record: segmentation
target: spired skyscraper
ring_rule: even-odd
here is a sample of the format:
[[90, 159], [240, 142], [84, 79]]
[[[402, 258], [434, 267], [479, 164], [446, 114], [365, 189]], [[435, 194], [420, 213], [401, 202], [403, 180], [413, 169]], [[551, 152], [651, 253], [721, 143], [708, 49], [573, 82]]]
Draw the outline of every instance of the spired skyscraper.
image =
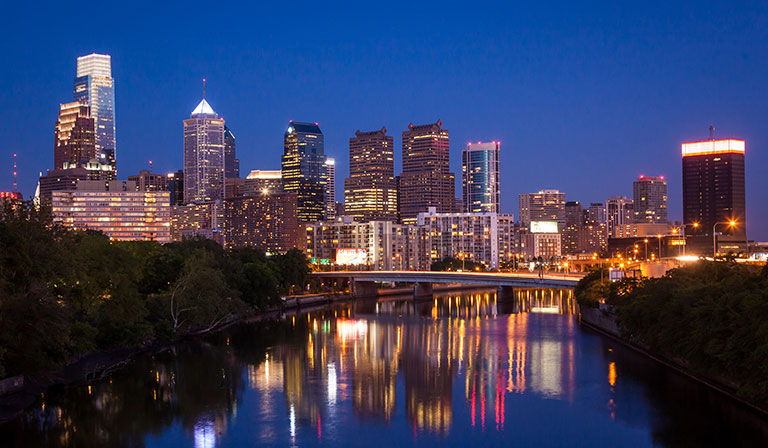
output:
[[435, 207], [438, 213], [451, 213], [455, 211], [455, 177], [449, 168], [449, 131], [442, 127], [442, 123], [439, 119], [436, 123], [417, 125], [409, 124], [408, 130], [402, 133], [403, 170], [400, 180], [400, 215], [402, 223], [415, 223], [418, 213], [427, 212], [429, 207]]
[[462, 170], [463, 210], [469, 213], [489, 212], [499, 213], [500, 191], [499, 161], [500, 143], [495, 141], [490, 143], [479, 143], [475, 144], [469, 143], [462, 153]]
[[225, 121], [216, 114], [204, 97], [191, 114], [189, 119], [184, 120], [184, 203], [198, 203], [224, 199], [225, 151]]
[[77, 57], [77, 75], [74, 81], [74, 100], [86, 103], [90, 108], [90, 115], [93, 119], [94, 125], [96, 152], [101, 163], [109, 164], [116, 172], [116, 149], [114, 80], [111, 73], [111, 55], [94, 54]]
[[291, 121], [284, 135], [284, 154], [282, 158], [282, 171], [283, 191], [288, 192], [295, 192], [297, 196], [297, 212], [300, 222], [315, 222], [323, 220], [325, 215], [325, 171], [324, 136], [317, 123], [304, 123]]
[[367, 132], [355, 131], [355, 137], [350, 138], [349, 143], [350, 175], [344, 182], [344, 198], [345, 214], [361, 222], [381, 220], [396, 222], [397, 216], [397, 187], [394, 175], [393, 142], [393, 136], [386, 136], [387, 130], [384, 126], [381, 130]]

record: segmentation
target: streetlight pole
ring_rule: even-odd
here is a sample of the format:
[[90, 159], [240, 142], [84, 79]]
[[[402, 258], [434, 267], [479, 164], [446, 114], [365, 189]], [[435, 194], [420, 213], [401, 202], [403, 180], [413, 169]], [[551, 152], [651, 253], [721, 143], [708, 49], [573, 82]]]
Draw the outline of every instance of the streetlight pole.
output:
[[644, 239], [645, 249], [645, 261], [649, 260], [648, 259], [648, 239], [646, 238]]
[[722, 224], [728, 225], [730, 227], [735, 227], [736, 225], [736, 221], [733, 220], [726, 222], [718, 222], [714, 223], [713, 228], [713, 262], [717, 254], [717, 243], [716, 226]]

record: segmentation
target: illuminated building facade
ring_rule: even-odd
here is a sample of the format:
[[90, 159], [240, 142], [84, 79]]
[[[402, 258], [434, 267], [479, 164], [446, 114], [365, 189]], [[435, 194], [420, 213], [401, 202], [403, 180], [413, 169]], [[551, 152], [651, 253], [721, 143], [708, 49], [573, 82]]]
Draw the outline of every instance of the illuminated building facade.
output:
[[184, 120], [184, 198], [186, 203], [196, 203], [220, 200], [224, 198], [225, 152], [225, 123], [211, 107], [204, 98], [191, 114], [189, 119]]
[[324, 175], [323, 173], [325, 187], [324, 199], [325, 213], [325, 219], [333, 219], [336, 215], [335, 184], [335, 158], [326, 158], [324, 165]]
[[[683, 217], [687, 235], [712, 235], [713, 227], [718, 222], [737, 221], [737, 226], [720, 225], [716, 228], [717, 232], [741, 241], [746, 239], [745, 200], [745, 144], [743, 140], [728, 139], [686, 143], [682, 143], [683, 185]], [[731, 239], [726, 237], [723, 241]]]
[[605, 202], [606, 221], [608, 233], [608, 237], [612, 238], [616, 236], [618, 228], [625, 225], [634, 223], [634, 206], [633, 201], [625, 196], [613, 196]]
[[521, 251], [525, 258], [530, 260], [541, 257], [543, 261], [552, 261], [562, 255], [561, 236], [559, 233], [550, 233], [525, 233], [521, 235]]
[[368, 132], [355, 131], [355, 136], [349, 139], [350, 175], [344, 182], [344, 214], [362, 222], [381, 220], [390, 221], [397, 221], [397, 188], [394, 172], [394, 150], [393, 136], [386, 136], [387, 130], [384, 126], [381, 130]]
[[317, 123], [304, 123], [291, 121], [284, 135], [284, 153], [282, 157], [282, 174], [283, 190], [287, 192], [293, 192], [297, 194], [299, 220], [303, 222], [317, 222], [323, 219], [326, 211], [325, 206], [325, 168], [324, 137]]
[[87, 162], [97, 157], [94, 127], [94, 120], [90, 115], [90, 111], [86, 102], [77, 101], [71, 103], [61, 104], [58, 118], [55, 129], [54, 160], [54, 169], [58, 170], [63, 169], [65, 164], [77, 164]]
[[213, 240], [223, 245], [224, 211], [223, 204], [219, 201], [214, 202], [196, 203], [171, 207], [171, 237], [172, 241], [180, 241], [186, 238], [201, 237]]
[[528, 227], [532, 221], [556, 221], [560, 230], [565, 229], [565, 193], [550, 189], [548, 190], [542, 190], [536, 193], [524, 193], [519, 195], [519, 218], [520, 222], [523, 227]]
[[652, 177], [640, 176], [633, 184], [634, 221], [638, 223], [666, 223], [668, 219], [667, 204], [667, 183], [663, 176], [657, 177]]
[[74, 81], [74, 100], [86, 103], [90, 109], [90, 115], [94, 122], [95, 143], [97, 156], [102, 163], [109, 164], [116, 172], [116, 148], [114, 80], [111, 73], [111, 57], [108, 55], [94, 54], [83, 56], [77, 58], [77, 75]]
[[179, 170], [175, 173], [167, 173], [166, 187], [170, 194], [171, 205], [184, 205], [184, 175], [183, 170]]
[[225, 245], [229, 249], [249, 246], [259, 248], [268, 253], [282, 253], [296, 247], [301, 247], [303, 238], [297, 217], [297, 202], [295, 193], [285, 193], [278, 192], [274, 193], [229, 198], [224, 201]]
[[79, 181], [92, 180], [113, 180], [115, 172], [109, 164], [101, 164], [95, 159], [93, 159], [85, 164], [65, 164], [65, 169], [50, 170], [44, 175], [39, 178], [38, 189], [39, 200], [50, 203], [53, 191], [66, 190], [75, 190]]
[[160, 174], [154, 174], [147, 170], [140, 170], [139, 175], [128, 176], [129, 181], [135, 182], [139, 191], [167, 191], [168, 187], [168, 175]]
[[224, 149], [225, 171], [225, 178], [240, 178], [240, 173], [239, 160], [236, 156], [236, 141], [233, 132], [225, 124], [224, 129]]
[[584, 232], [585, 218], [585, 213], [582, 204], [577, 201], [568, 201], [565, 205], [565, 227], [562, 232], [562, 252], [565, 254], [576, 254], [582, 252], [585, 246], [584, 242], [585, 230]]
[[449, 168], [449, 130], [442, 128], [443, 124], [439, 119], [436, 123], [421, 125], [409, 124], [408, 129], [402, 133], [402, 172], [399, 185], [399, 209], [401, 223], [414, 223], [419, 213], [424, 213], [431, 207], [435, 207], [438, 213], [451, 213], [455, 211], [455, 177]]
[[52, 208], [55, 220], [68, 228], [84, 230], [99, 230], [114, 240], [127, 241], [147, 241], [170, 242], [170, 210], [169, 193], [164, 191], [138, 191], [135, 183], [130, 181], [113, 181], [78, 181], [75, 190], [57, 191], [52, 192]]
[[462, 177], [463, 199], [463, 211], [471, 213], [481, 213], [485, 212], [498, 213], [500, 201], [500, 181], [499, 166], [500, 142], [483, 143], [479, 142], [475, 144], [469, 143], [462, 153]]
[[514, 246], [514, 220], [512, 214], [482, 213], [439, 213], [432, 207], [425, 213], [419, 213], [417, 219], [417, 225], [426, 230], [429, 247], [430, 263], [450, 257], [482, 263], [489, 268], [499, 268], [499, 261], [505, 261], [513, 256], [512, 251], [508, 249]]
[[283, 191], [282, 182], [282, 174], [280, 170], [252, 170], [245, 179], [243, 187], [243, 195], [250, 196], [268, 193], [275, 193]]

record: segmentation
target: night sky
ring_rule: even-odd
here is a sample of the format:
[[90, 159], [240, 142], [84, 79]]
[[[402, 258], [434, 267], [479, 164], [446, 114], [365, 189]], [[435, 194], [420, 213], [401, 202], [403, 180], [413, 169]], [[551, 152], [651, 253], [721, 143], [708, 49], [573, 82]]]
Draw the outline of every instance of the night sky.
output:
[[289, 120], [318, 122], [325, 135], [326, 154], [337, 159], [337, 199], [343, 200], [343, 178], [348, 174], [348, 140], [356, 130], [373, 130], [386, 126], [395, 141], [396, 173], [400, 171], [401, 133], [409, 123], [423, 124], [441, 119], [450, 132], [452, 169], [460, 180], [460, 153], [468, 141], [501, 140], [502, 210], [518, 213], [518, 194], [551, 187], [566, 192], [568, 200], [602, 201], [612, 195], [632, 195], [632, 180], [639, 175], [665, 175], [669, 182], [670, 219], [681, 220], [680, 142], [708, 138], [708, 124], [714, 124], [717, 137], [746, 139], [748, 237], [763, 241], [768, 239], [768, 192], [766, 181], [768, 142], [768, 3], [729, 2], [670, 5], [666, 2], [532, 3], [438, 3], [350, 2], [345, 4], [278, 2], [262, 5], [187, 2], [172, 5], [165, 2], [57, 2], [47, 6], [32, 2], [6, 2], [0, 15], [2, 67], [0, 74], [0, 191], [12, 188], [11, 153], [19, 152], [19, 188], [26, 197], [34, 192], [38, 173], [52, 167], [54, 132], [59, 103], [71, 102], [77, 56], [95, 52], [111, 54], [116, 88], [117, 155], [120, 179], [137, 172], [153, 160], [155, 172], [174, 171], [182, 167], [182, 123], [201, 99], [201, 78], [208, 78], [207, 99], [235, 133], [243, 177], [252, 169], [279, 169], [283, 135]]

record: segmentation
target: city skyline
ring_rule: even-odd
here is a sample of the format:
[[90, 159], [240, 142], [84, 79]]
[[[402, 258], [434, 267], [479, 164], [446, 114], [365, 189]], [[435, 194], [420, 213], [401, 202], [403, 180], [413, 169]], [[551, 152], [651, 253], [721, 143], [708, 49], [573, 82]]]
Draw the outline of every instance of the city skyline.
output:
[[[438, 74], [434, 88], [425, 84], [426, 67], [436, 59], [417, 64], [410, 59], [421, 51], [412, 47], [392, 55], [408, 69], [386, 81], [381, 75], [370, 78], [374, 90], [366, 89], [350, 78], [353, 74], [366, 75], [374, 63], [368, 56], [349, 74], [339, 74], [346, 33], [322, 39], [329, 46], [328, 72], [314, 70], [296, 75], [301, 83], [310, 75], [318, 78], [287, 94], [282, 73], [298, 63], [291, 59], [271, 71], [251, 70], [246, 77], [235, 72], [253, 58], [271, 62], [281, 50], [294, 48], [292, 43], [280, 44], [268, 39], [263, 55], [234, 56], [231, 66], [220, 56], [209, 60], [201, 50], [182, 49], [176, 62], [164, 59], [165, 43], [138, 57], [136, 44], [115, 38], [80, 38], [44, 49], [34, 39], [27, 50], [46, 62], [44, 68], [35, 61], [23, 69], [30, 74], [6, 98], [17, 99], [31, 88], [41, 90], [12, 115], [4, 115], [6, 123], [17, 119], [22, 132], [3, 130], [5, 165], [9, 173], [11, 153], [19, 153], [19, 189], [27, 198], [34, 190], [37, 174], [50, 166], [50, 126], [55, 120], [55, 105], [68, 98], [76, 57], [96, 52], [110, 54], [116, 86], [116, 111], [120, 150], [119, 179], [138, 172], [152, 159], [155, 172], [175, 172], [181, 165], [178, 119], [192, 109], [200, 78], [207, 77], [218, 86], [211, 100], [237, 132], [242, 171], [279, 168], [281, 132], [287, 119], [319, 120], [327, 139], [326, 153], [337, 160], [337, 179], [347, 177], [346, 147], [348, 136], [356, 129], [376, 129], [384, 125], [397, 132], [410, 122], [425, 123], [441, 119], [452, 132], [451, 172], [459, 172], [461, 151], [468, 141], [499, 140], [506, 149], [501, 156], [502, 188], [502, 212], [516, 212], [517, 194], [553, 187], [567, 192], [567, 199], [587, 203], [603, 201], [613, 195], [632, 196], [632, 178], [662, 175], [669, 181], [669, 220], [682, 220], [682, 189], [679, 144], [706, 138], [706, 128], [711, 122], [717, 127], [716, 138], [737, 138], [747, 140], [747, 221], [750, 239], [763, 240], [768, 236], [761, 204], [766, 202], [758, 173], [765, 160], [762, 141], [768, 141], [758, 123], [764, 107], [731, 82], [734, 71], [748, 66], [754, 70], [737, 72], [742, 84], [751, 85], [764, 74], [767, 67], [735, 59], [732, 48], [750, 62], [764, 55], [764, 48], [749, 49], [741, 42], [758, 39], [763, 32], [758, 25], [765, 20], [764, 10], [753, 11], [752, 18], [735, 20], [736, 13], [716, 7], [720, 18], [671, 6], [669, 23], [652, 22], [646, 26], [656, 31], [653, 43], [678, 38], [670, 29], [691, 19], [699, 26], [684, 39], [684, 48], [664, 51], [650, 68], [635, 76], [621, 69], [611, 58], [622, 58], [599, 42], [585, 47], [588, 62], [607, 62], [620, 78], [598, 89], [584, 77], [597, 76], [588, 66], [572, 60], [580, 52], [562, 41], [546, 41], [539, 61], [509, 82], [500, 77], [506, 64], [489, 68], [480, 80], [491, 85], [484, 87], [473, 81], [463, 93], [444, 75]], [[471, 24], [489, 19], [495, 32], [507, 37], [515, 28], [524, 30], [521, 40], [528, 41], [536, 36], [523, 19], [541, 18], [543, 11], [531, 10], [505, 25], [480, 12], [466, 18]], [[565, 68], [578, 69], [573, 86], [551, 72], [556, 63], [551, 53], [559, 49], [563, 51]], [[714, 49], [714, 62], [703, 77], [683, 86], [696, 72], [691, 61]], [[445, 63], [452, 67], [464, 57], [468, 62], [484, 60], [489, 53], [468, 54], [466, 46], [459, 45]], [[363, 48], [382, 41], [386, 51], [392, 30], [409, 24], [407, 18], [357, 45]], [[435, 51], [446, 58], [463, 32], [450, 31]], [[622, 41], [648, 62], [650, 50], [631, 34]], [[718, 25], [733, 31], [728, 42], [718, 42], [706, 35]], [[602, 17], [625, 19], [631, 14], [648, 17], [651, 11], [601, 11]], [[395, 142], [395, 173], [401, 172], [400, 142]], [[11, 190], [12, 176], [0, 174], [0, 189]], [[707, 107], [693, 96], [697, 90], [718, 93], [705, 96]], [[574, 26], [557, 16], [549, 18], [564, 26], [558, 37]], [[659, 81], [652, 85], [641, 80], [649, 69]], [[612, 96], [641, 102], [637, 104], [617, 104]], [[425, 39], [436, 43], [437, 32], [424, 30]], [[533, 72], [546, 75], [542, 84], [531, 81]], [[596, 32], [595, 22], [587, 20], [584, 33]], [[177, 70], [177, 64], [194, 60], [189, 70]], [[474, 68], [468, 68], [461, 81], [480, 73]], [[349, 101], [353, 97], [360, 99], [367, 113]], [[21, 74], [22, 69], [13, 67], [4, 77]], [[572, 42], [590, 42], [585, 35], [576, 35]], [[684, 50], [690, 53], [681, 63], [674, 60]], [[336, 197], [343, 197], [341, 182], [337, 180]], [[611, 27], [603, 32], [618, 36], [620, 30]], [[550, 95], [542, 90], [545, 85], [557, 87]], [[451, 14], [445, 20], [454, 25], [459, 19]], [[436, 95], [447, 88], [457, 95]], [[156, 101], [159, 87], [165, 96], [162, 101]], [[664, 94], [674, 88], [682, 91], [671, 96]], [[520, 57], [537, 57], [530, 50]], [[237, 22], [230, 33], [239, 34]], [[413, 86], [402, 82], [412, 76]], [[244, 87], [246, 80], [259, 86]], [[481, 42], [488, 37], [478, 31]], [[139, 143], [151, 136], [148, 144]]]

